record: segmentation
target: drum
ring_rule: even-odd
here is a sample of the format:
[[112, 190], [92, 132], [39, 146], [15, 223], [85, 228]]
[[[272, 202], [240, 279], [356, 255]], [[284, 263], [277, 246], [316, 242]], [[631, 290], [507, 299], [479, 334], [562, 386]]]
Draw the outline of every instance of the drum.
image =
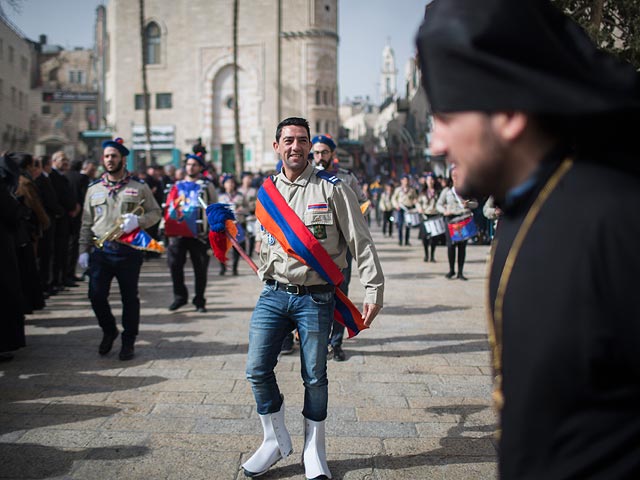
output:
[[466, 214], [452, 218], [448, 223], [448, 228], [452, 243], [462, 242], [474, 237], [478, 234], [478, 230], [473, 218], [473, 214]]
[[408, 226], [415, 227], [419, 227], [421, 223], [421, 217], [420, 213], [416, 212], [406, 212], [405, 215], [405, 221]]
[[443, 216], [435, 216], [428, 219], [424, 222], [425, 231], [429, 236], [433, 237], [441, 235], [445, 233], [447, 229], [445, 221]]

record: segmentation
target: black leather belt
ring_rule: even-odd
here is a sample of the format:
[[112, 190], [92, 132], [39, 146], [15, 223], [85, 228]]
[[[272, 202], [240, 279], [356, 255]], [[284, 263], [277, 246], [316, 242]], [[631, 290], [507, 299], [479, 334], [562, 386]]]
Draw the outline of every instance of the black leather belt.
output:
[[283, 284], [278, 282], [274, 280], [269, 279], [265, 281], [267, 285], [274, 286], [276, 290], [280, 290], [284, 291], [289, 294], [294, 295], [306, 295], [312, 293], [322, 293], [333, 292], [335, 291], [335, 287], [331, 285], [327, 284], [306, 286], [302, 285], [288, 284]]

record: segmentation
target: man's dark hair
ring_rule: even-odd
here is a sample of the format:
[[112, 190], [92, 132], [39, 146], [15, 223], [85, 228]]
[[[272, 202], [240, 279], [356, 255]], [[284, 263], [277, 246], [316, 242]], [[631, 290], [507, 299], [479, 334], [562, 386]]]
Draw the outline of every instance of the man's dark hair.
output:
[[83, 163], [83, 161], [79, 159], [74, 159], [70, 164], [70, 170], [73, 171], [77, 171], [77, 172], [81, 171]]
[[310, 129], [308, 121], [306, 119], [298, 117], [290, 117], [283, 120], [278, 124], [275, 137], [277, 142], [279, 142], [281, 135], [282, 129], [286, 126], [300, 126], [305, 128], [307, 132], [308, 137], [309, 141], [311, 139], [310, 134]]
[[51, 159], [49, 155], [42, 155], [38, 157], [41, 162], [43, 168], [49, 166], [51, 162]]
[[12, 152], [5, 155], [9, 158], [17, 165], [18, 165], [21, 170], [26, 170], [26, 168], [33, 165], [33, 157], [31, 154], [24, 152]]

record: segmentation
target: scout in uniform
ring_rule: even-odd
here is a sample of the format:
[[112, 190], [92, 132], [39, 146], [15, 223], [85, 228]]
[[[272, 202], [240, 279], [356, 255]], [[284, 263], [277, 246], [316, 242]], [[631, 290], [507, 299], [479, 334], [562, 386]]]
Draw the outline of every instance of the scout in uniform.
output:
[[[374, 245], [354, 192], [334, 176], [315, 168], [308, 160], [311, 145], [308, 122], [304, 119], [293, 117], [282, 121], [278, 126], [273, 147], [284, 163], [280, 174], [266, 180], [258, 194], [256, 213], [261, 225], [260, 267], [258, 275], [265, 284], [251, 318], [247, 367], [247, 378], [251, 383], [264, 433], [263, 444], [243, 466], [246, 476], [255, 476], [265, 473], [275, 462], [291, 454], [291, 440], [284, 422], [284, 401], [277, 384], [274, 372], [283, 338], [296, 327], [300, 337], [302, 374], [305, 390], [303, 414], [305, 437], [303, 459], [306, 478], [332, 478], [326, 462], [324, 424], [327, 414], [328, 392], [327, 365], [327, 341], [334, 315], [334, 307], [343, 294], [335, 291], [335, 284], [327, 281], [326, 270], [331, 270], [341, 277], [340, 269], [345, 267], [346, 250], [352, 250], [365, 292], [363, 317], [358, 318], [364, 328], [370, 325], [382, 306], [384, 278]], [[311, 268], [299, 245], [319, 247], [315, 255], [323, 254], [322, 267]], [[286, 252], [300, 252], [293, 257]]]
[[118, 279], [123, 307], [122, 314], [122, 346], [119, 356], [120, 360], [131, 360], [134, 356], [134, 344], [138, 332], [140, 312], [140, 303], [138, 295], [138, 281], [143, 258], [141, 251], [116, 241], [119, 234], [132, 232], [138, 228], [148, 228], [160, 220], [161, 210], [148, 186], [141, 180], [129, 174], [125, 168], [125, 159], [130, 151], [123, 145], [122, 138], [102, 142], [105, 173], [89, 185], [85, 199], [79, 243], [79, 264], [82, 269], [89, 268], [89, 297], [104, 336], [98, 350], [100, 355], [108, 355], [119, 332], [108, 299], [111, 282], [114, 277]]

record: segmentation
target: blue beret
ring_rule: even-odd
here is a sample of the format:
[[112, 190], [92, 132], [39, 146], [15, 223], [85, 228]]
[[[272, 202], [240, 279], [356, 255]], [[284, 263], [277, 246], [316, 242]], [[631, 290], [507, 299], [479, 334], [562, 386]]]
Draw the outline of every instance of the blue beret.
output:
[[117, 149], [122, 156], [125, 157], [129, 155], [129, 151], [124, 145], [124, 140], [119, 137], [112, 140], [107, 140], [102, 143], [102, 148], [105, 149], [108, 147], [112, 147]]
[[201, 152], [196, 153], [198, 154], [186, 154], [186, 160], [191, 159], [193, 159], [197, 161], [203, 168], [207, 166], [205, 162], [204, 157]]
[[331, 150], [335, 150], [336, 148], [336, 144], [330, 135], [316, 135], [312, 140], [312, 145], [315, 145], [317, 143], [322, 143], [328, 145]]

